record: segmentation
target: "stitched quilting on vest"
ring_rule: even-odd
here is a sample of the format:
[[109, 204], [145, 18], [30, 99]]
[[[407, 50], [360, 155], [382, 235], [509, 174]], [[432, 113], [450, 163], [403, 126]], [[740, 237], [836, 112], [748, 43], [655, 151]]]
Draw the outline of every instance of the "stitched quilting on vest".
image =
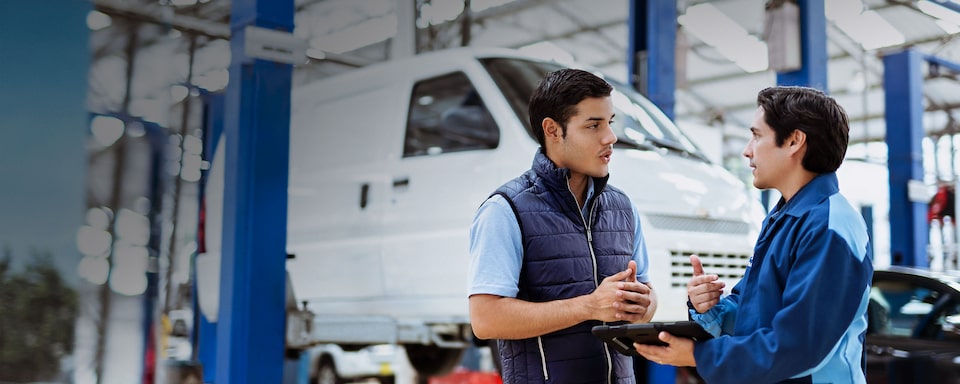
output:
[[[606, 179], [595, 179], [594, 186], [599, 192], [593, 201], [587, 202], [592, 207], [590, 217], [583, 218], [573, 196], [566, 188], [566, 174], [557, 169], [539, 152], [533, 169], [499, 188], [496, 193], [507, 198], [517, 214], [522, 233], [523, 255], [518, 298], [529, 301], [540, 302], [569, 298], [590, 293], [602, 279], [623, 270], [632, 258], [635, 228], [632, 208], [625, 194], [615, 188], [605, 185]], [[607, 383], [611, 368], [615, 381], [633, 382], [632, 359], [609, 350], [601, 341], [590, 333], [590, 329], [600, 321], [588, 321], [569, 328], [531, 339], [499, 341], [504, 383]], [[588, 227], [593, 239], [592, 244], [587, 239]]]

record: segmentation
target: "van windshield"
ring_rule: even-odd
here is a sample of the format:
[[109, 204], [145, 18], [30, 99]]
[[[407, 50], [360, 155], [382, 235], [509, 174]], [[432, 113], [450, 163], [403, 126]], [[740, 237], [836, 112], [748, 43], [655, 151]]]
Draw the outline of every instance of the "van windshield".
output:
[[[598, 74], [615, 87], [612, 96], [617, 121], [613, 128], [618, 138], [617, 146], [649, 150], [666, 150], [685, 156], [709, 161], [689, 138], [688, 138], [651, 102], [627, 85]], [[562, 68], [559, 64], [518, 59], [496, 58], [489, 58], [480, 60], [508, 101], [514, 111], [526, 128], [529, 135], [535, 140], [529, 125], [527, 105], [530, 97], [540, 80], [549, 72]]]

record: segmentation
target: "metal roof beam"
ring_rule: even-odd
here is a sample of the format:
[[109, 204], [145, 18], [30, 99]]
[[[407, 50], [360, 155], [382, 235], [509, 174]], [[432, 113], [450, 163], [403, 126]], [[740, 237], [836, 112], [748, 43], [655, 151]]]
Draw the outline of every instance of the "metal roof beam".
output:
[[96, 10], [109, 15], [124, 17], [160, 25], [165, 25], [184, 32], [220, 39], [229, 39], [231, 34], [228, 24], [218, 23], [187, 15], [177, 14], [171, 9], [152, 3], [133, 4], [129, 2], [118, 0], [95, 0], [93, 3]]

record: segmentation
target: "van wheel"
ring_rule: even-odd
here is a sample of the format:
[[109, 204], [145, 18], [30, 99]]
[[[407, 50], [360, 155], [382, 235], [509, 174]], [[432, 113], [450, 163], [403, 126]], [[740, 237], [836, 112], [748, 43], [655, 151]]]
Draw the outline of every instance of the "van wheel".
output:
[[332, 361], [328, 359], [323, 359], [319, 366], [315, 383], [318, 384], [342, 384], [344, 381], [340, 378]]
[[452, 371], [459, 363], [464, 352], [464, 348], [442, 348], [434, 345], [406, 344], [404, 348], [411, 366], [423, 377], [438, 376], [444, 375]]

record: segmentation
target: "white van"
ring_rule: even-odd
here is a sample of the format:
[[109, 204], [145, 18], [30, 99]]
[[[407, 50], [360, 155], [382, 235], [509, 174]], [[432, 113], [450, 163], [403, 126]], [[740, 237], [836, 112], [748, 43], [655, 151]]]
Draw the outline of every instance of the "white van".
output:
[[[471, 339], [468, 311], [468, 230], [477, 207], [500, 185], [529, 169], [538, 146], [528, 126], [527, 100], [544, 73], [560, 68], [559, 64], [522, 56], [510, 50], [461, 48], [376, 64], [293, 89], [292, 104], [287, 241], [288, 275], [298, 302], [306, 302], [311, 326], [287, 323], [312, 341], [361, 345], [387, 343], [403, 344], [413, 367], [423, 374], [440, 374], [455, 366]], [[688, 254], [699, 254], [707, 271], [719, 274], [731, 286], [742, 274], [758, 234], [764, 211], [743, 183], [719, 165], [709, 162], [699, 149], [653, 104], [626, 85], [613, 81], [618, 140], [610, 166], [610, 183], [628, 193], [640, 212], [651, 264], [650, 277], [660, 299], [655, 320], [686, 320], [686, 283], [691, 273]], [[222, 161], [214, 161], [207, 184], [222, 183]], [[210, 212], [210, 202], [206, 222], [218, 222]]]

